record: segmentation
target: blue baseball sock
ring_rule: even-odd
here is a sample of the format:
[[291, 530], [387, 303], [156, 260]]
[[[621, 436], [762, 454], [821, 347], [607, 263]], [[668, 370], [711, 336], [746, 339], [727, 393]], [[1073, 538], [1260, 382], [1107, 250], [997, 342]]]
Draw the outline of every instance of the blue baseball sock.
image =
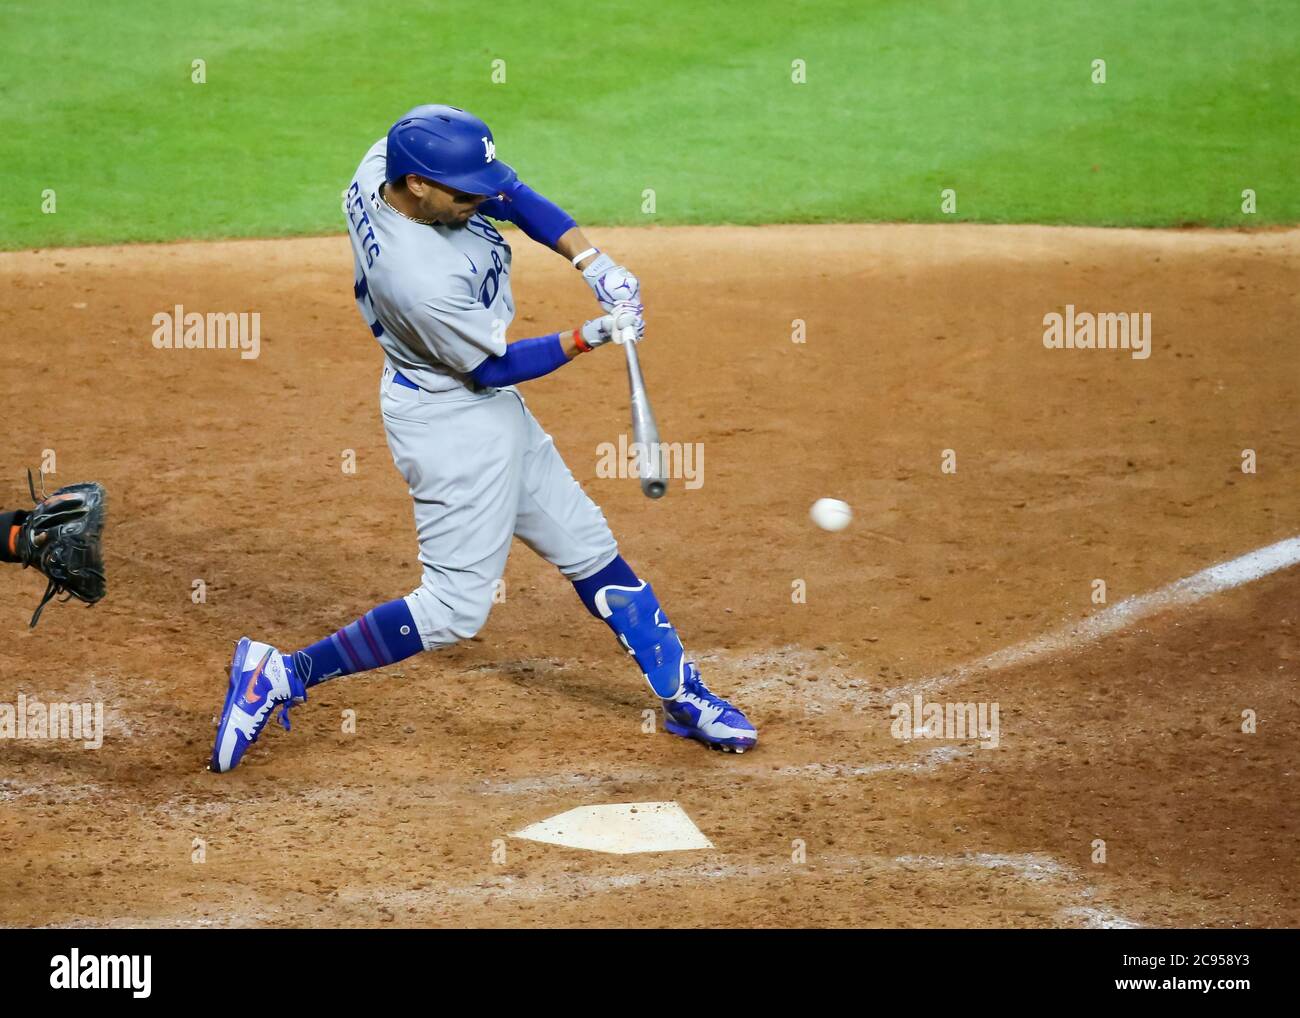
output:
[[376, 607], [352, 623], [331, 635], [292, 655], [295, 671], [307, 688], [331, 678], [386, 666], [419, 653], [424, 647], [406, 600], [398, 599]]
[[621, 556], [617, 557], [593, 576], [573, 582], [576, 591], [591, 614], [605, 621], [629, 653], [633, 655], [655, 693], [665, 699], [672, 699], [680, 689], [685, 672], [684, 650], [678, 635], [662, 610], [649, 583], [640, 580]]

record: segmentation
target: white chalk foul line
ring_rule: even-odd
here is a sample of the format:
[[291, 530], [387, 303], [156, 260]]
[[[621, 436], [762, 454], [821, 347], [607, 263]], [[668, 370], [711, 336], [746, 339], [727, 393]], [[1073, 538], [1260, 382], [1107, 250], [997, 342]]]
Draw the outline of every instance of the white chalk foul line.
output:
[[1120, 631], [1141, 620], [1171, 608], [1190, 605], [1222, 592], [1241, 586], [1300, 563], [1300, 537], [1293, 537], [1208, 568], [1150, 592], [1125, 599], [1081, 621], [1067, 625], [927, 678], [885, 690], [883, 696], [886, 701], [895, 701], [930, 692], [976, 674], [1013, 667], [1072, 652]]
[[[1040, 853], [1015, 854], [966, 852], [957, 856], [899, 856], [893, 861], [907, 869], [946, 869], [970, 867], [1010, 873], [1018, 879], [1031, 883], [1055, 885], [1078, 885], [1084, 879], [1076, 868]], [[1062, 908], [1056, 915], [1060, 925], [1083, 925], [1089, 928], [1140, 928], [1141, 924], [1113, 909], [1092, 903], [1098, 890], [1089, 884], [1073, 891], [1083, 903]]]

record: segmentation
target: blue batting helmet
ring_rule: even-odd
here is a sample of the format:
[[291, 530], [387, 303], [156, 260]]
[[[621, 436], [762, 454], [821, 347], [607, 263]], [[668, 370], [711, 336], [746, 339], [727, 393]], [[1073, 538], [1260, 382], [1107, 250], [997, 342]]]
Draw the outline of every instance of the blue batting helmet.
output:
[[397, 181], [409, 174], [415, 174], [467, 193], [494, 196], [507, 190], [518, 177], [512, 167], [496, 158], [492, 133], [484, 122], [470, 113], [453, 106], [430, 104], [415, 107], [397, 121], [387, 133], [386, 176], [388, 181]]

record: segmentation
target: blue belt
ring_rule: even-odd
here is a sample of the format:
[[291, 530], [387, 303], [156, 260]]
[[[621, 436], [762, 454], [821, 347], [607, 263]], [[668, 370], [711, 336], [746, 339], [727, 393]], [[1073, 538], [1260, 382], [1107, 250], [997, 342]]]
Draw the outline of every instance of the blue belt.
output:
[[[398, 370], [394, 368], [393, 380], [395, 383], [416, 391], [427, 391], [422, 389], [404, 375]], [[475, 387], [473, 391], [481, 393], [489, 393], [496, 390], [492, 387]]]
[[419, 391], [419, 387], [414, 383], [404, 376], [401, 372], [394, 368], [394, 376], [393, 380], [398, 384], [413, 390]]

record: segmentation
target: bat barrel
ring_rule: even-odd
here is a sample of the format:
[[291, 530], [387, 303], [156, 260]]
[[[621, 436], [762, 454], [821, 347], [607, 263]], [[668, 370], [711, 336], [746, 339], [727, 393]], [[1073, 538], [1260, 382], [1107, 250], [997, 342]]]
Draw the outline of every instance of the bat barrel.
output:
[[658, 429], [647, 393], [634, 340], [625, 338], [622, 344], [626, 353], [630, 393], [633, 441], [642, 454], [638, 456], [639, 475], [642, 491], [648, 497], [658, 499], [667, 492], [667, 476]]

